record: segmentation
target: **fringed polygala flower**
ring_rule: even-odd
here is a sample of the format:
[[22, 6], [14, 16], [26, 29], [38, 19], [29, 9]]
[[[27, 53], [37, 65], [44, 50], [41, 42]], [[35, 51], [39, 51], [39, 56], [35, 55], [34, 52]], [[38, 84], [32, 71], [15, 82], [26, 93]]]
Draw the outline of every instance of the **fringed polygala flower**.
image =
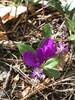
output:
[[43, 40], [39, 48], [37, 48], [34, 52], [30, 51], [26, 51], [22, 54], [24, 63], [32, 68], [36, 68], [41, 66], [47, 59], [52, 57], [56, 55], [56, 51], [57, 51], [56, 47], [55, 42], [54, 40], [50, 38], [47, 38]]
[[36, 48], [38, 49], [34, 52], [30, 51], [26, 51], [22, 54], [24, 63], [30, 67], [32, 68], [36, 68], [40, 66], [44, 61], [44, 57], [43, 50], [42, 48]]

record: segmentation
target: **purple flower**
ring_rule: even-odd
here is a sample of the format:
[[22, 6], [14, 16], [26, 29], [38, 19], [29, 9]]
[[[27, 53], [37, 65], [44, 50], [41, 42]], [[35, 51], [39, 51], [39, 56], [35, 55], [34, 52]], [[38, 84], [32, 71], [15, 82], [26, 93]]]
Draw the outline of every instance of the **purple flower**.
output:
[[35, 77], [40, 79], [44, 79], [45, 77], [45, 73], [44, 75], [43, 69], [37, 68], [33, 70], [31, 74], [31, 75], [34, 79]]
[[64, 54], [68, 52], [68, 45], [64, 44], [66, 43], [60, 42], [58, 44], [59, 50], [61, 54]]
[[22, 54], [24, 63], [29, 66], [34, 68], [35, 66], [35, 68], [40, 66], [43, 62], [44, 61], [44, 57], [42, 48], [38, 48], [35, 52], [30, 51], [26, 51]]
[[56, 48], [55, 41], [54, 40], [50, 38], [47, 38], [43, 40], [40, 47], [35, 50], [35, 52], [29, 51], [25, 51], [22, 55], [24, 63], [29, 66], [33, 68], [40, 67], [41, 65], [41, 63], [42, 65], [44, 61], [45, 61], [50, 57], [51, 57], [55, 56], [57, 49]]
[[55, 56], [56, 54], [57, 48], [56, 50], [56, 45], [54, 39], [48, 38], [47, 38], [43, 40], [41, 44], [42, 49], [43, 48], [45, 59], [46, 60], [51, 57]]

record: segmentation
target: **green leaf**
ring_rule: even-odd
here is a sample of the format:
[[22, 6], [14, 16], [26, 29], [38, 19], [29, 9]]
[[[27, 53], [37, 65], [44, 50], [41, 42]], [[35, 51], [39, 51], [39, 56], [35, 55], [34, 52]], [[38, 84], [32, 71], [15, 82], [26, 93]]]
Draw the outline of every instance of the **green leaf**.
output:
[[42, 29], [42, 30], [44, 34], [44, 36], [49, 37], [50, 37], [52, 32], [51, 29], [50, 25], [49, 24], [45, 24]]
[[59, 11], [59, 12], [63, 14], [64, 13], [63, 9], [59, 0], [48, 0], [50, 6], [54, 8], [54, 9]]
[[59, 77], [60, 76], [60, 72], [56, 69], [58, 68], [56, 68], [59, 63], [59, 60], [56, 58], [52, 58], [48, 60], [47, 60], [45, 64], [44, 65], [44, 70], [46, 74], [47, 75], [51, 77], [54, 77], [55, 79]]
[[67, 18], [65, 20], [67, 28], [68, 26], [69, 31], [72, 31], [70, 32], [75, 33], [75, 15], [73, 15], [71, 19]]
[[66, 2], [69, 6], [70, 4], [69, 11], [72, 11], [75, 7], [73, 3], [74, 3], [74, 0], [67, 0]]
[[72, 22], [68, 17], [65, 21], [66, 23], [67, 28], [68, 26], [69, 31], [73, 32], [74, 31], [74, 27]]
[[48, 67], [51, 68], [55, 68], [56, 66], [59, 62], [60, 61], [56, 58], [51, 58], [47, 60], [45, 64], [44, 64], [47, 69]]
[[48, 68], [44, 70], [46, 74], [47, 75], [55, 79], [59, 78], [61, 73], [57, 70], [55, 69], [50, 69]]
[[21, 4], [23, 1], [24, 0], [11, 0], [16, 4]]
[[75, 28], [75, 14], [73, 14], [72, 19], [72, 21]]
[[71, 34], [69, 38], [69, 40], [74, 41], [75, 41], [75, 34]]
[[70, 5], [72, 4], [66, 4], [63, 8], [65, 12], [68, 16], [70, 15], [71, 11], [69, 11]]
[[34, 49], [29, 45], [23, 43], [19, 43], [18, 45], [17, 43], [17, 48], [19, 49], [20, 53], [23, 53], [25, 51], [34, 51]]

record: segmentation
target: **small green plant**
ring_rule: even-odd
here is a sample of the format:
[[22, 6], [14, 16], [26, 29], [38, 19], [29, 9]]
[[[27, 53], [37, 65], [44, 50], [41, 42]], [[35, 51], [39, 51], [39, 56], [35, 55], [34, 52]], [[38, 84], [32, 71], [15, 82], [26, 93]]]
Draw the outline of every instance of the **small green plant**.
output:
[[13, 0], [13, 3], [18, 5], [22, 3], [24, 0]]
[[63, 14], [63, 9], [59, 0], [48, 0], [49, 4], [49, 6], [50, 6], [57, 10]]
[[[35, 78], [35, 77], [40, 78], [44, 77], [42, 76], [44, 75], [51, 76], [49, 77], [59, 78], [59, 77], [61, 73], [58, 67], [57, 69], [57, 67], [60, 63], [60, 58], [61, 60], [64, 55], [68, 53], [68, 46], [65, 47], [65, 45], [64, 41], [61, 41], [64, 36], [62, 33], [62, 37], [61, 35], [60, 40], [57, 42], [56, 43], [57, 39], [53, 38], [53, 35], [55, 34], [52, 34], [49, 24], [47, 24], [42, 28], [45, 38], [46, 39], [43, 39], [40, 43], [39, 48], [38, 46], [35, 50], [30, 46], [26, 44], [22, 43], [18, 44], [17, 46], [22, 56], [22, 57], [24, 64], [25, 64], [30, 68], [32, 73], [31, 76]], [[60, 56], [61, 54], [61, 58]]]
[[[69, 40], [74, 41], [75, 39], [75, 15], [73, 9], [74, 9], [71, 4], [71, 1], [70, 3], [66, 2], [68, 3], [63, 7], [60, 2], [59, 0], [48, 0], [49, 4], [49, 6], [53, 7], [55, 9], [61, 13], [64, 17], [65, 23], [69, 31], [70, 35]], [[72, 9], [71, 10], [71, 8], [72, 8]]]
[[73, 14], [72, 18], [66, 18], [66, 24], [68, 28], [70, 33], [74, 33], [75, 35], [75, 15]]

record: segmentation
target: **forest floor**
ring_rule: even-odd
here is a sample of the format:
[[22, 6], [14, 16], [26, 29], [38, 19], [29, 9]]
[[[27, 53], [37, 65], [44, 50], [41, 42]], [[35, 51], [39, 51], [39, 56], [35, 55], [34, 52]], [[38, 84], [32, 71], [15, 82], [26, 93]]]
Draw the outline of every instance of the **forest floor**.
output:
[[21, 56], [17, 47], [16, 44], [22, 42], [30, 45], [34, 48], [36, 49], [38, 46], [38, 45], [40, 42], [44, 37], [42, 30], [42, 27], [46, 24], [50, 24], [53, 28], [54, 32], [63, 32], [67, 33], [68, 31], [67, 26], [63, 23], [64, 21], [64, 17], [56, 10], [46, 5], [38, 4], [37, 6], [35, 5], [28, 9], [28, 11], [22, 14], [16, 18], [14, 17], [13, 19], [9, 20], [5, 23], [3, 23], [1, 17], [0, 20], [0, 100], [75, 100], [75, 59], [75, 54], [73, 50], [74, 49], [75, 51], [75, 44], [73, 43], [74, 44], [70, 46], [70, 50], [69, 55], [66, 56], [66, 60], [64, 61], [62, 65], [63, 67], [61, 75], [58, 79], [55, 79], [47, 76], [44, 80], [35, 79], [30, 77], [27, 71], [26, 66], [23, 62]]

